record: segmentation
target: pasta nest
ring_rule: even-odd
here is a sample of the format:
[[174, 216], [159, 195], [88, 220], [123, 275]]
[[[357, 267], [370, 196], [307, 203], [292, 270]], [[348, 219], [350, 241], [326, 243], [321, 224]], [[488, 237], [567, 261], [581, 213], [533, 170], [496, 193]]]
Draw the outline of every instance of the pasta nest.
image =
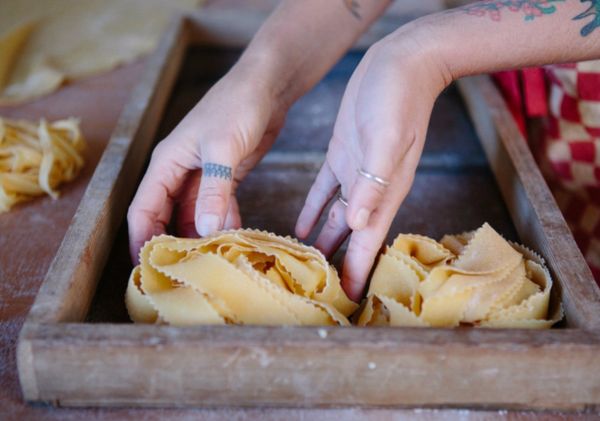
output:
[[31, 199], [40, 195], [47, 194], [56, 199], [59, 195], [57, 188], [63, 183], [73, 180], [79, 173], [84, 164], [82, 153], [85, 148], [85, 141], [81, 133], [78, 120], [73, 118], [56, 121], [49, 123], [42, 119], [39, 123], [22, 120], [13, 120], [0, 118], [0, 213], [8, 211], [14, 204]]
[[132, 321], [148, 323], [166, 323], [176, 325], [209, 324], [314, 325], [349, 325], [348, 317], [358, 306], [349, 299], [342, 289], [337, 273], [318, 250], [304, 245], [290, 238], [253, 230], [236, 230], [201, 239], [180, 239], [165, 235], [153, 237], [140, 251], [140, 263], [132, 272], [126, 293], [126, 305]]
[[520, 328], [548, 328], [563, 317], [562, 305], [558, 305], [552, 316], [547, 320], [552, 280], [542, 258], [527, 248], [506, 241], [487, 223], [476, 231], [459, 235], [446, 235], [439, 243], [427, 237], [410, 234], [400, 234], [381, 256], [372, 277], [366, 300], [358, 318], [358, 326], [413, 326], [454, 327], [462, 324], [485, 327]]
[[213, 324], [316, 325], [350, 325], [349, 316], [360, 326], [396, 326], [453, 327], [465, 324], [484, 327], [548, 328], [562, 318], [562, 306], [558, 305], [552, 316], [548, 318], [552, 279], [541, 257], [523, 246], [509, 243], [486, 224], [476, 231], [467, 234], [445, 236], [440, 242], [420, 235], [400, 234], [380, 257], [373, 274], [367, 295], [360, 308], [348, 298], [342, 289], [337, 273], [320, 252], [293, 239], [255, 230], [235, 230], [200, 239], [181, 239], [165, 235], [157, 236], [146, 243], [140, 252], [140, 263], [132, 272], [126, 292], [126, 303], [131, 319], [136, 322], [180, 325]]

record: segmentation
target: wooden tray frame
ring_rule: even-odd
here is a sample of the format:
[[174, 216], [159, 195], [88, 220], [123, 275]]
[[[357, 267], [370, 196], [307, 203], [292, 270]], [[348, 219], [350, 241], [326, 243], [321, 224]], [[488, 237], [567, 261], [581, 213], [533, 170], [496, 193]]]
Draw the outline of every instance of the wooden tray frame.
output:
[[502, 99], [488, 77], [472, 77], [458, 83], [522, 242], [540, 252], [547, 260], [567, 312], [567, 328], [542, 331], [463, 329], [271, 327], [205, 326], [184, 328], [152, 325], [85, 324], [85, 319], [100, 275], [148, 154], [188, 45], [209, 42], [219, 45], [245, 45], [259, 21], [236, 32], [227, 17], [191, 14], [175, 19], [156, 50], [123, 113], [39, 292], [19, 337], [17, 355], [19, 376], [25, 400], [32, 402], [47, 402], [62, 406], [337, 406], [341, 405], [386, 406], [518, 408], [583, 410], [598, 407], [600, 397], [600, 293], [526, 145]]

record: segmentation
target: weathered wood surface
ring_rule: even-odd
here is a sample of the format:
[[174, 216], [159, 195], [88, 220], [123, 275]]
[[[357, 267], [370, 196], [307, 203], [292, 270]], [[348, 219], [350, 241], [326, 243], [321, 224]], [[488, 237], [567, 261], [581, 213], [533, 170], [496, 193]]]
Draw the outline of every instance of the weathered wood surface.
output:
[[[58, 248], [113, 129], [124, 104], [128, 100], [131, 89], [143, 70], [145, 62], [140, 61], [110, 73], [85, 80], [64, 88], [50, 96], [16, 108], [0, 108], [0, 115], [16, 118], [41, 118], [56, 119], [71, 116], [81, 117], [83, 131], [88, 145], [85, 155], [86, 165], [77, 180], [63, 187], [60, 200], [54, 201], [48, 197], [42, 198], [20, 205], [9, 213], [0, 215], [0, 391], [0, 419], [76, 419], [73, 415], [26, 406], [23, 401], [17, 376], [15, 350], [18, 333], [48, 268]], [[84, 418], [84, 412], [79, 412], [79, 419]]]
[[[275, 327], [238, 328], [202, 326], [191, 328], [76, 323], [84, 319], [92, 294], [117, 230], [119, 216], [124, 217], [123, 199], [131, 195], [154, 135], [185, 45], [189, 20], [173, 24], [125, 110], [102, 161], [113, 155], [129, 171], [126, 175], [120, 168], [95, 174], [22, 331], [18, 352], [20, 378], [26, 399], [65, 405], [213, 405], [314, 406], [360, 405], [405, 406], [449, 406], [585, 409], [600, 403], [600, 381], [590, 368], [600, 367], [597, 332], [569, 329], [535, 332], [512, 330], [330, 329]], [[324, 152], [306, 145], [302, 152], [287, 150], [284, 141], [262, 165], [267, 168], [249, 196], [254, 211], [264, 212], [264, 178], [306, 188]], [[530, 174], [515, 163], [516, 172], [504, 173], [495, 166], [496, 159], [506, 160], [493, 145], [495, 138], [484, 139], [492, 166], [510, 200], [511, 187], [528, 186]], [[462, 184], [467, 184], [478, 175], [471, 171], [483, 161], [466, 156], [449, 168], [434, 154], [418, 170], [446, 173], [446, 177], [458, 169], [468, 172]], [[415, 207], [433, 212], [430, 221], [445, 218], [438, 206], [444, 195], [453, 201], [447, 180], [427, 183], [431, 198], [420, 197]], [[592, 324], [593, 306], [566, 288], [571, 305], [568, 315], [581, 328]], [[457, 203], [460, 207], [480, 209], [488, 219], [491, 205], [480, 195]], [[516, 206], [509, 200], [509, 208], [524, 233], [523, 220], [538, 203]], [[295, 217], [280, 212], [262, 228], [273, 230], [273, 222], [280, 220], [285, 234]], [[461, 209], [454, 220], [459, 224], [450, 232], [474, 228]], [[481, 106], [474, 118], [480, 128], [491, 115]], [[507, 150], [520, 138], [502, 137]], [[292, 195], [284, 189], [271, 192], [276, 200], [279, 194]], [[161, 95], [156, 98], [147, 93], [148, 85]], [[520, 195], [519, 200], [534, 201], [536, 196]], [[488, 177], [487, 190], [495, 190], [495, 183]], [[289, 172], [301, 169], [305, 174], [289, 177]], [[126, 276], [110, 273], [109, 278], [125, 280]], [[288, 174], [277, 179], [277, 166]], [[588, 313], [577, 314], [578, 306], [589, 309]], [[190, 92], [181, 81], [179, 87], [190, 97]], [[543, 228], [537, 235], [548, 243]], [[371, 373], [379, 366], [383, 377]], [[86, 257], [71, 262], [73, 254]], [[491, 99], [483, 88], [484, 103]], [[505, 178], [513, 180], [512, 184], [503, 184]], [[301, 202], [302, 192], [294, 199]]]
[[156, 52], [149, 58], [144, 72], [121, 115], [104, 153], [68, 229], [60, 249], [68, 252], [57, 254], [50, 267], [29, 315], [30, 319], [46, 322], [59, 322], [78, 321], [84, 318], [95, 290], [95, 282], [80, 282], [84, 279], [93, 279], [93, 274], [102, 270], [115, 233], [110, 227], [119, 225], [126, 211], [131, 194], [135, 189], [137, 176], [141, 171], [152, 146], [152, 142], [182, 59], [186, 41], [183, 21], [178, 20], [170, 26]]
[[[0, 395], [0, 411], [9, 418], [28, 419], [80, 419], [98, 418], [121, 419], [125, 417], [151, 419], [196, 419], [201, 416], [210, 419], [231, 418], [270, 419], [316, 417], [323, 419], [429, 419], [445, 419], [452, 416], [473, 419], [495, 419], [499, 418], [534, 419], [540, 415], [524, 412], [517, 413], [455, 410], [436, 410], [364, 409], [354, 408], [323, 410], [306, 410], [301, 412], [291, 409], [235, 409], [201, 410], [162, 409], [153, 411], [124, 409], [112, 410], [58, 410], [50, 408], [24, 406], [18, 393], [14, 365], [14, 344], [19, 327], [44, 273], [75, 208], [75, 204], [69, 209], [68, 203], [62, 216], [62, 208], [56, 205], [51, 213], [44, 213], [48, 222], [42, 223], [36, 213], [40, 210], [39, 205], [49, 200], [43, 199], [19, 208], [20, 215], [28, 209], [33, 209], [30, 220], [34, 230], [19, 241], [15, 240], [20, 232], [12, 225], [10, 230], [0, 230], [0, 239], [2, 246], [0, 273], [4, 290], [1, 296], [0, 320], [2, 324], [1, 380], [4, 393]], [[8, 111], [23, 116], [54, 114], [58, 117], [72, 114], [87, 115], [88, 119], [84, 121], [84, 130], [88, 137], [94, 133], [105, 133], [93, 142], [98, 145], [91, 154], [92, 166], [98, 161], [99, 154], [114, 123], [119, 106], [119, 99], [126, 95], [126, 88], [130, 83], [118, 71], [115, 75], [96, 79], [106, 84], [92, 93], [82, 88], [86, 82], [77, 85], [63, 92], [71, 92], [72, 103], [67, 102], [66, 108], [61, 108], [60, 101], [56, 103], [52, 99], [61, 97], [62, 92], [42, 102], [36, 112], [36, 105]], [[77, 202], [84, 191], [76, 185], [66, 191], [67, 195], [73, 194], [72, 203]], [[136, 71], [122, 70], [132, 80], [138, 78], [141, 69], [139, 65]], [[563, 419], [562, 415], [545, 413], [544, 419]], [[579, 419], [594, 418], [591, 414], [578, 414]], [[40, 266], [33, 268], [29, 263], [36, 259]], [[90, 173], [85, 173], [81, 180], [84, 185]], [[9, 242], [4, 235], [13, 235]], [[209, 7], [220, 2], [212, 1]], [[65, 206], [64, 198], [59, 204]], [[111, 120], [102, 116], [113, 116]], [[111, 100], [102, 102], [103, 97]], [[250, 3], [263, 3], [258, 0]], [[85, 94], [85, 101], [80, 100]], [[576, 415], [569, 414], [570, 419]], [[19, 228], [24, 229], [24, 223]]]
[[598, 379], [588, 371], [599, 366], [598, 334], [582, 335], [576, 330], [543, 331], [533, 334], [528, 331], [461, 329], [450, 332], [446, 329], [397, 329], [393, 332], [384, 328], [298, 328], [245, 326], [185, 328], [149, 325], [95, 325], [91, 330], [89, 324], [56, 324], [52, 325], [27, 325], [32, 336], [40, 398], [61, 405], [139, 406], [226, 405], [246, 405], [317, 407], [362, 404], [388, 406], [463, 406], [491, 408], [540, 408], [583, 409], [598, 401]]

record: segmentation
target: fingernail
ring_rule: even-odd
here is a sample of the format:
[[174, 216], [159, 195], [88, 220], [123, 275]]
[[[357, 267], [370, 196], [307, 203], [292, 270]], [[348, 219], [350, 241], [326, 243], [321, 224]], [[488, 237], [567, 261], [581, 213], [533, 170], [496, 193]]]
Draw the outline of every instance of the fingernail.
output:
[[360, 230], [366, 227], [368, 223], [370, 212], [365, 208], [360, 208], [356, 215], [355, 222], [355, 228], [356, 230]]
[[198, 219], [197, 224], [198, 234], [202, 236], [207, 236], [220, 229], [221, 225], [221, 219], [218, 215], [212, 214], [201, 214]]

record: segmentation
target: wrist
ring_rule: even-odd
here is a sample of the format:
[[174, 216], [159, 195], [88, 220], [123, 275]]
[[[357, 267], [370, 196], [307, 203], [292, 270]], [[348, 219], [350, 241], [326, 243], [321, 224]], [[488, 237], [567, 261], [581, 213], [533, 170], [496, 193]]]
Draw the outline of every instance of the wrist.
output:
[[423, 89], [427, 89], [436, 97], [456, 78], [448, 64], [444, 50], [445, 46], [440, 40], [442, 39], [436, 30], [435, 26], [425, 17], [411, 22], [398, 29], [383, 39], [378, 43], [381, 54], [387, 56], [392, 65], [403, 71], [411, 71], [421, 79], [426, 79]]
[[251, 85], [253, 89], [257, 89], [264, 95], [275, 110], [288, 110], [296, 99], [292, 94], [290, 87], [294, 76], [286, 66], [281, 64], [281, 55], [275, 50], [267, 46], [257, 46], [251, 45], [244, 53], [232, 69], [230, 73], [241, 80]]

